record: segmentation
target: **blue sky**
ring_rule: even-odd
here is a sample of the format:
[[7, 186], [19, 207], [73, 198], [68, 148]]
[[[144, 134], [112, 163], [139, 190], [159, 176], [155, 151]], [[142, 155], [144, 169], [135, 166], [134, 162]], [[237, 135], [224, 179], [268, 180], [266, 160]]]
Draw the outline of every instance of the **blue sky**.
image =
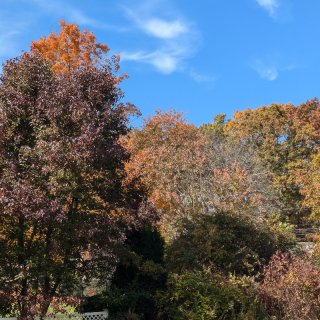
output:
[[126, 94], [126, 99], [139, 107], [144, 117], [153, 114], [154, 110], [174, 108], [185, 113], [190, 122], [198, 124], [210, 122], [216, 113], [225, 113], [230, 117], [237, 110], [242, 110], [248, 107], [253, 108], [278, 102], [298, 104], [319, 95], [320, 53], [320, 22], [319, 18], [320, 6], [319, 0], [137, 0], [1, 0], [0, 15], [0, 61], [19, 55], [22, 50], [28, 50], [30, 42], [59, 29], [58, 24], [60, 19], [79, 24], [81, 28], [87, 28], [95, 33], [99, 42], [108, 44], [112, 53], [120, 53], [122, 60], [120, 69], [131, 77], [121, 85]]

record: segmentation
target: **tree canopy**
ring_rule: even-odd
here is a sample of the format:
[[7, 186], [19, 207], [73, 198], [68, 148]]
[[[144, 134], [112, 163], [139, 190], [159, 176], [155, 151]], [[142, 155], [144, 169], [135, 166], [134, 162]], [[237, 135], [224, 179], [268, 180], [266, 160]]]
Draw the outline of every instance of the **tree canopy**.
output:
[[123, 95], [117, 86], [118, 80], [108, 64], [99, 68], [76, 68], [58, 75], [52, 71], [49, 63], [38, 56], [25, 55], [6, 62], [0, 84], [0, 224], [0, 289], [6, 297], [10, 298], [23, 319], [36, 314], [45, 315], [51, 302], [66, 295], [70, 295], [98, 275], [102, 280], [108, 277], [117, 260], [115, 247], [124, 240], [125, 231], [132, 226], [137, 227], [143, 220], [155, 217], [152, 207], [148, 204], [143, 190], [127, 183], [125, 163], [129, 158], [129, 153], [120, 142], [120, 138], [128, 133], [128, 114], [133, 111], [132, 105], [119, 102]]
[[[320, 192], [320, 104], [316, 98], [296, 106], [289, 104], [276, 104], [237, 112], [230, 120], [223, 114], [216, 115], [213, 121], [198, 127], [187, 122], [183, 115], [173, 110], [166, 112], [158, 111], [138, 128], [130, 128], [130, 116], [140, 114], [133, 104], [123, 102], [124, 93], [119, 86], [126, 74], [118, 75], [119, 56], [107, 57], [108, 46], [97, 42], [95, 35], [87, 30], [81, 31], [78, 25], [61, 21], [61, 30], [32, 43], [30, 52], [8, 61], [4, 64], [0, 78], [0, 315], [17, 316], [23, 320], [46, 317], [50, 312], [72, 307], [79, 311], [99, 311], [108, 308], [110, 319], [176, 320], [187, 319], [270, 319], [316, 320], [320, 311], [319, 284], [320, 239], [319, 234]], [[314, 248], [306, 253], [292, 230], [310, 225], [312, 235], [305, 239], [314, 242]]]
[[31, 42], [31, 53], [41, 55], [46, 60], [50, 62], [53, 71], [57, 73], [62, 73], [69, 72], [74, 69], [96, 65], [104, 62], [105, 55], [109, 50], [108, 46], [104, 44], [98, 43], [97, 44], [95, 35], [87, 30], [81, 32], [78, 25], [70, 23], [69, 24], [62, 20], [59, 25], [61, 29], [58, 34], [52, 33], [47, 37], [43, 36], [40, 40]]

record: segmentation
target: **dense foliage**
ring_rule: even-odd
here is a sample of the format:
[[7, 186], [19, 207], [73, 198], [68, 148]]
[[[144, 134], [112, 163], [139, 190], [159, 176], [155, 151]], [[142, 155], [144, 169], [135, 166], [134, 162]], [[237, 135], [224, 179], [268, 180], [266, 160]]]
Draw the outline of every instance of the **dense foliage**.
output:
[[250, 279], [241, 279], [233, 278], [227, 279], [218, 273], [208, 269], [197, 271], [191, 271], [180, 274], [174, 274], [169, 277], [167, 291], [161, 296], [160, 305], [160, 319], [185, 320], [189, 319], [194, 320], [202, 319], [215, 320], [219, 319], [224, 320], [249, 320], [253, 319], [260, 320], [266, 319], [266, 314], [262, 305], [257, 300], [257, 291], [254, 287]]
[[320, 292], [320, 276], [319, 269], [314, 265], [305, 257], [298, 257], [285, 254], [277, 253], [265, 270], [264, 275], [264, 279], [261, 285], [260, 293], [270, 316], [274, 316], [277, 319], [288, 319], [315, 320], [319, 319], [320, 309], [320, 302], [319, 298]]
[[320, 257], [319, 235], [315, 234], [310, 241], [316, 242], [313, 254], [302, 252], [292, 231], [297, 227], [309, 226], [317, 234], [320, 208], [320, 118], [320, 103], [316, 98], [298, 106], [277, 104], [236, 113], [230, 121], [221, 113], [211, 122], [198, 127], [188, 123], [180, 113], [157, 111], [154, 116], [145, 120], [141, 128], [132, 130], [129, 126], [130, 116], [140, 113], [133, 105], [122, 103], [123, 94], [118, 85], [127, 75], [118, 75], [119, 57], [106, 58], [108, 47], [97, 42], [93, 33], [80, 30], [77, 25], [61, 22], [61, 31], [33, 42], [30, 52], [5, 63], [0, 80], [0, 315], [9, 316], [17, 315], [21, 319], [43, 318], [51, 312], [76, 310], [80, 312], [109, 310], [110, 319], [177, 320], [190, 319], [243, 320], [318, 319], [320, 310]]
[[120, 254], [120, 260], [108, 286], [104, 292], [88, 299], [83, 307], [83, 311], [109, 310], [111, 319], [118, 320], [131, 318], [148, 319], [157, 319], [157, 307], [158, 291], [164, 290], [166, 281], [166, 270], [164, 264], [164, 242], [158, 231], [149, 227], [139, 230], [134, 230], [129, 233]]
[[94, 34], [85, 29], [82, 33], [77, 24], [68, 24], [61, 20], [60, 24], [61, 30], [57, 35], [52, 33], [47, 37], [42, 37], [40, 40], [31, 42], [31, 53], [40, 55], [47, 61], [49, 62], [53, 71], [57, 73], [66, 73], [78, 69], [98, 64], [102, 62], [102, 60], [107, 61], [105, 55], [109, 50], [108, 45], [97, 43]]
[[112, 65], [107, 64], [100, 68], [92, 66], [57, 75], [51, 71], [51, 65], [37, 55], [25, 55], [19, 58], [8, 61], [4, 67], [0, 85], [0, 201], [1, 208], [0, 225], [0, 285], [2, 293], [11, 299], [23, 319], [37, 313], [45, 315], [51, 302], [59, 296], [72, 295], [82, 282], [87, 282], [93, 277], [107, 278], [117, 259], [113, 248], [124, 239], [125, 230], [140, 223], [149, 209], [143, 191], [138, 189], [127, 180], [124, 165], [129, 156], [118, 139], [128, 132], [128, 114], [133, 111], [131, 106], [119, 103], [122, 93], [117, 86], [119, 80], [113, 73]]
[[182, 227], [177, 238], [172, 241], [167, 250], [167, 257], [169, 270], [175, 272], [181, 272], [193, 270], [200, 270], [204, 267], [213, 269], [225, 274], [243, 275], [255, 275], [262, 271], [263, 267], [277, 250], [287, 251], [293, 244], [285, 233], [271, 229], [265, 221], [252, 221], [250, 217], [244, 215], [239, 216], [229, 213], [219, 212], [214, 215], [206, 216], [185, 222]]

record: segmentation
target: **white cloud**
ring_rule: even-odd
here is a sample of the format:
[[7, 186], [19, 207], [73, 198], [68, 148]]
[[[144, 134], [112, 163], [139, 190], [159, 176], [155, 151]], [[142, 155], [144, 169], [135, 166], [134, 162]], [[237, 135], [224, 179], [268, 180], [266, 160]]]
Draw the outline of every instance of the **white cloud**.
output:
[[273, 81], [277, 79], [279, 75], [278, 69], [276, 67], [272, 66], [268, 67], [265, 67], [261, 69], [258, 71], [260, 75], [263, 79], [265, 79], [269, 81]]
[[156, 37], [164, 39], [170, 39], [175, 38], [188, 31], [188, 29], [186, 25], [181, 21], [177, 20], [173, 21], [166, 21], [161, 19], [155, 18], [148, 20], [143, 24], [142, 23], [142, 27], [145, 31], [147, 33]]
[[133, 61], [146, 63], [151, 65], [157, 69], [160, 72], [164, 74], [169, 74], [177, 70], [179, 65], [179, 58], [173, 54], [169, 52], [162, 51], [158, 51], [150, 52], [151, 53], [141, 52], [136, 52], [132, 53], [122, 52], [121, 55], [121, 60], [126, 61]]
[[163, 74], [170, 74], [176, 71], [180, 71], [184, 72], [193, 79], [196, 83], [206, 83], [211, 85], [216, 83], [217, 78], [211, 75], [201, 73], [192, 68], [181, 66], [180, 55], [176, 52], [166, 52], [165, 49], [147, 53], [142, 51], [132, 52], [122, 52], [120, 55], [122, 61], [133, 61], [142, 63], [146, 63], [153, 66], [155, 69]]
[[179, 62], [178, 58], [166, 53], [162, 52], [155, 52], [152, 56], [150, 61], [155, 67], [155, 68], [164, 73], [167, 74], [174, 72], [178, 68]]
[[273, 17], [276, 13], [277, 10], [280, 6], [280, 0], [256, 0], [256, 1], [258, 4], [259, 5], [268, 12], [269, 15]]
[[253, 68], [259, 75], [262, 79], [270, 81], [273, 81], [277, 79], [279, 75], [279, 70], [276, 66], [275, 64], [268, 64], [260, 60], [256, 60], [252, 66]]
[[153, 38], [153, 40], [148, 42], [147, 47], [131, 51], [125, 51], [121, 53], [122, 60], [127, 60], [150, 64], [158, 71], [165, 74], [170, 74], [176, 71], [184, 70], [186, 61], [193, 56], [198, 49], [200, 40], [199, 34], [191, 23], [186, 23], [184, 19], [177, 13], [164, 6], [163, 2], [153, 0], [148, 2], [142, 2], [134, 7], [130, 6], [122, 7], [125, 13], [132, 23], [135, 28], [143, 32], [144, 34]]
[[297, 63], [287, 61], [289, 60], [288, 58], [284, 59], [285, 58], [278, 55], [274, 56], [268, 56], [263, 59], [256, 59], [250, 64], [251, 68], [255, 70], [262, 79], [269, 81], [273, 81], [277, 79], [280, 75], [282, 73], [295, 70], [300, 66], [296, 64]]
[[190, 32], [190, 28], [181, 18], [167, 19], [156, 17], [149, 5], [147, 11], [145, 6], [142, 10], [134, 10], [128, 7], [124, 7], [125, 12], [129, 18], [133, 21], [136, 26], [145, 33], [154, 37], [162, 39], [173, 39]]

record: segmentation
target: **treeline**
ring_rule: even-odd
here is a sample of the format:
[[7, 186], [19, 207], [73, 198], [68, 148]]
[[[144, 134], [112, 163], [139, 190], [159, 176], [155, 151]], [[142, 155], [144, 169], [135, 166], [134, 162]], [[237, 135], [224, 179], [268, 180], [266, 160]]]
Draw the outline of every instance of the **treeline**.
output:
[[97, 43], [93, 34], [86, 30], [81, 32], [77, 25], [61, 22], [61, 31], [32, 43], [30, 51], [5, 63], [0, 81], [0, 315], [26, 319], [58, 313], [108, 310], [112, 319], [192, 319], [292, 319], [318, 319], [320, 312], [320, 247], [317, 234], [311, 240], [316, 244], [313, 253], [300, 250], [293, 232], [295, 227], [318, 226], [320, 210], [320, 152], [320, 103], [316, 98], [298, 106], [277, 104], [236, 113], [231, 120], [220, 114], [210, 123], [197, 127], [189, 123], [177, 111], [159, 112], [145, 120], [141, 128], [130, 128], [129, 117], [139, 113], [137, 107], [122, 102], [124, 94], [118, 86], [127, 75], [119, 73], [119, 56], [108, 57], [108, 46]]
[[[237, 319], [319, 319], [319, 248], [316, 236], [308, 240], [316, 242], [314, 252], [307, 254], [300, 249], [293, 233], [294, 227], [318, 227], [317, 191], [319, 130], [317, 118], [320, 108], [319, 100], [314, 99], [298, 106], [277, 104], [237, 113], [228, 121], [224, 115], [217, 115], [213, 122], [199, 127], [189, 124], [176, 112], [158, 112], [152, 118], [145, 120], [142, 128], [133, 130], [123, 141], [132, 156], [126, 166], [128, 177], [137, 181], [146, 188], [149, 200], [154, 203], [160, 216], [157, 226], [164, 240], [164, 254], [157, 256], [163, 269], [155, 268], [154, 278], [163, 280], [153, 292], [151, 301], [147, 304], [144, 296], [128, 309], [145, 319]], [[126, 291], [133, 285], [136, 298], [144, 282], [137, 282], [137, 274], [145, 280], [151, 275], [142, 273], [138, 266], [139, 271], [131, 278], [122, 277], [124, 288], [119, 296], [129, 298]], [[89, 305], [101, 297], [104, 305], [117, 310], [115, 319], [120, 317], [124, 308], [108, 298], [108, 294], [117, 292], [112, 281], [110, 286], [104, 295], [89, 299]], [[144, 308], [141, 312], [141, 306], [154, 306], [153, 313]], [[132, 259], [125, 270], [132, 270]], [[139, 250], [144, 250], [142, 242]]]
[[133, 155], [129, 168], [129, 173], [141, 175], [143, 184], [147, 185], [151, 198], [164, 214], [167, 207], [171, 217], [174, 212], [177, 217], [190, 214], [203, 214], [220, 210], [229, 210], [240, 213], [246, 212], [253, 216], [277, 215], [281, 221], [301, 226], [313, 222], [317, 222], [319, 218], [319, 181], [320, 105], [317, 98], [297, 106], [276, 104], [252, 110], [248, 109], [242, 112], [237, 112], [232, 119], [226, 120], [224, 115], [217, 115], [212, 123], [203, 125], [198, 128], [191, 124], [187, 124], [179, 114], [158, 112], [154, 117], [146, 121], [143, 128], [132, 132], [128, 140], [128, 147]]

